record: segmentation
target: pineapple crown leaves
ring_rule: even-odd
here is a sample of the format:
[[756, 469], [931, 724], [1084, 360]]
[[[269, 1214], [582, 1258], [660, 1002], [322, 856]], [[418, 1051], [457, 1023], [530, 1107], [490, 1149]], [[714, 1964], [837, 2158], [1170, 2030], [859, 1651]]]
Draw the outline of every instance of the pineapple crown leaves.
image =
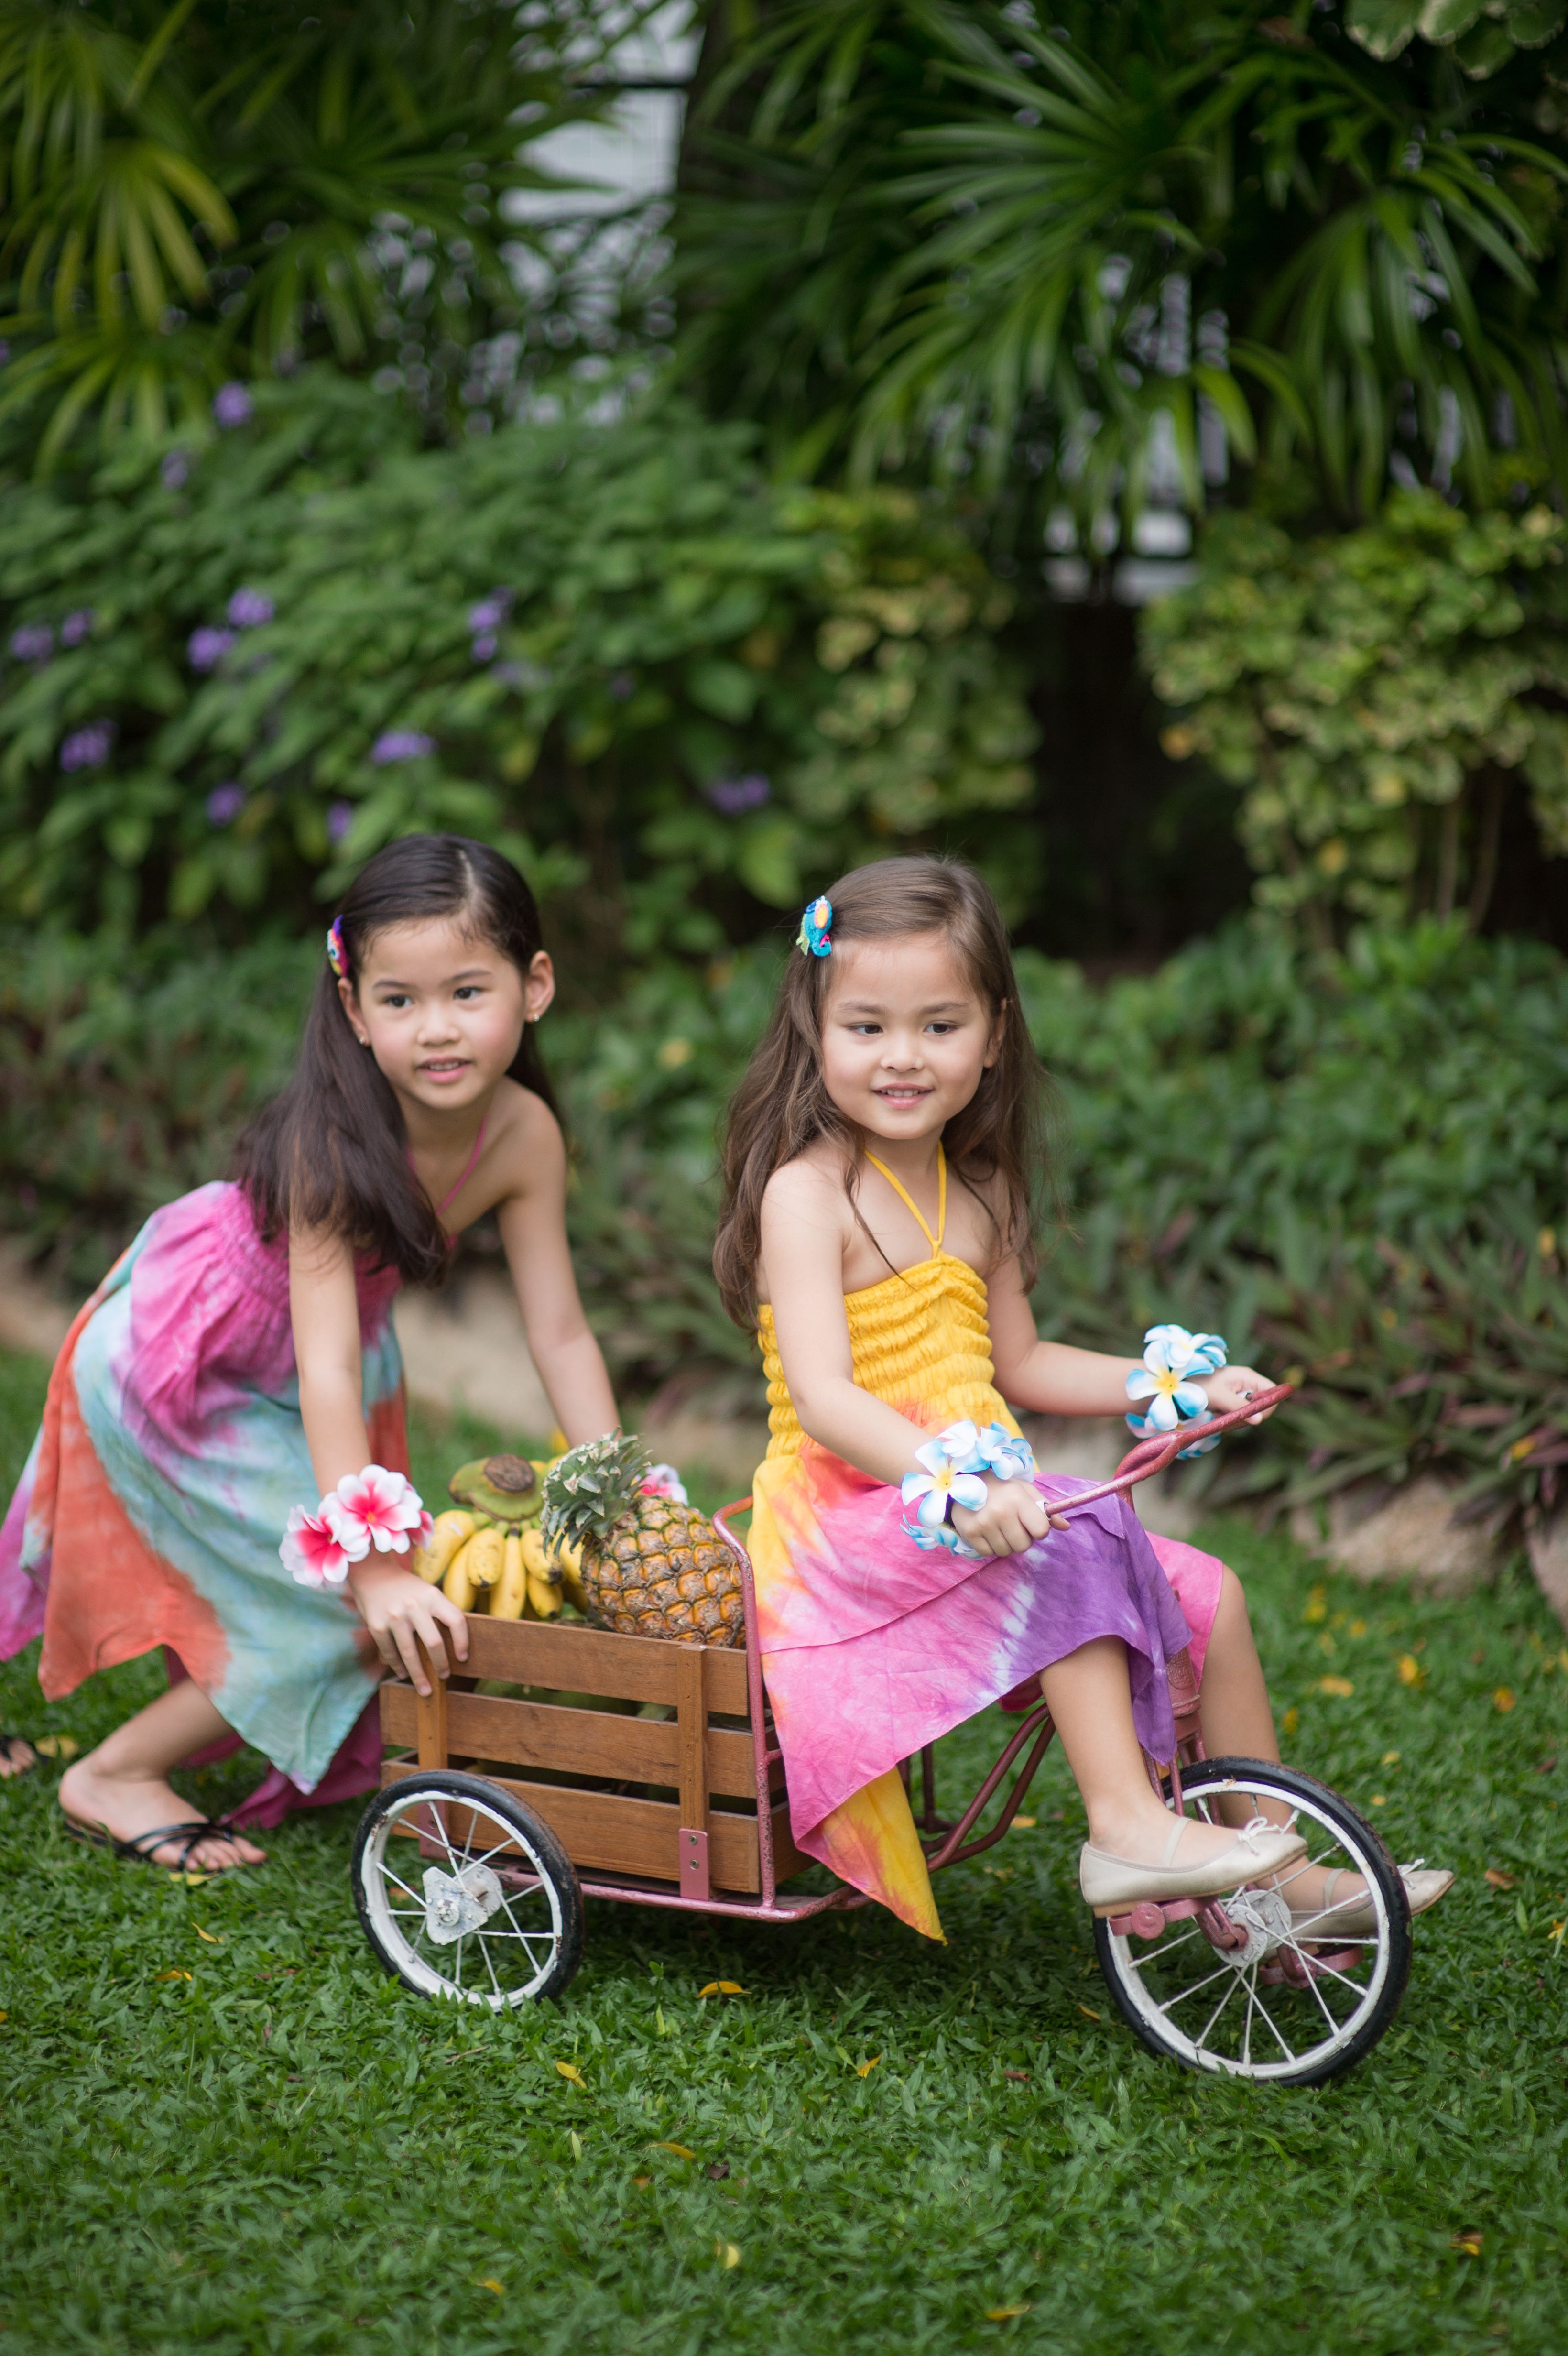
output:
[[551, 1466], [545, 1478], [541, 1528], [547, 1542], [553, 1545], [562, 1538], [574, 1545], [589, 1531], [603, 1536], [634, 1505], [640, 1485], [652, 1469], [651, 1458], [641, 1440], [618, 1431], [572, 1449]]

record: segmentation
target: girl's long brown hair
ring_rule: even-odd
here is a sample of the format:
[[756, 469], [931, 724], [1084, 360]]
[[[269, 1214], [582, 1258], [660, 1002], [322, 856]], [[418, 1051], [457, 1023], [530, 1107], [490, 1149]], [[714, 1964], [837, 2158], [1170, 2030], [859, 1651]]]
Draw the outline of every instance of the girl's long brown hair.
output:
[[[955, 859], [904, 856], [859, 867], [829, 887], [835, 950], [855, 942], [940, 933], [958, 954], [982, 1002], [1003, 1018], [1000, 1050], [967, 1107], [948, 1123], [942, 1140], [951, 1173], [983, 1201], [982, 1188], [1001, 1195], [997, 1258], [1018, 1255], [1027, 1287], [1039, 1270], [1033, 1238], [1036, 1202], [1045, 1173], [1047, 1082], [1024, 1023], [1006, 928], [992, 893], [973, 869]], [[772, 1017], [727, 1111], [721, 1161], [724, 1195], [712, 1265], [730, 1317], [745, 1329], [754, 1326], [763, 1195], [772, 1174], [820, 1139], [830, 1139], [842, 1153], [846, 1191], [854, 1205], [862, 1134], [834, 1107], [822, 1076], [822, 1015], [836, 960], [793, 951]]]
[[[407, 1282], [439, 1283], [450, 1262], [447, 1240], [436, 1208], [409, 1165], [404, 1120], [392, 1087], [354, 1033], [325, 953], [293, 1075], [239, 1141], [235, 1173], [250, 1195], [258, 1229], [269, 1242], [298, 1223], [341, 1235], [376, 1267], [395, 1268]], [[371, 858], [343, 898], [340, 923], [351, 978], [360, 974], [370, 944], [382, 930], [412, 921], [457, 917], [475, 939], [491, 945], [525, 974], [543, 945], [538, 908], [528, 884], [512, 863], [486, 844], [456, 836], [422, 834], [394, 841]], [[556, 1108], [532, 1027], [527, 1025], [508, 1075]]]

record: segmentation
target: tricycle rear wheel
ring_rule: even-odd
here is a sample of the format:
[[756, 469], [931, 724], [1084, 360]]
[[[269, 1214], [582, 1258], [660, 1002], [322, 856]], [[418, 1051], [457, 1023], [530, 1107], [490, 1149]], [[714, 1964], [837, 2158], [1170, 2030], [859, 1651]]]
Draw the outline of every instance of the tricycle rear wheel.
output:
[[431, 1769], [395, 1782], [370, 1800], [358, 1826], [351, 1869], [356, 1905], [368, 1942], [385, 1968], [418, 1994], [507, 2010], [562, 1994], [581, 1964], [585, 1929], [581, 1889], [570, 1858], [554, 1832], [528, 1805], [478, 1776]]
[[1185, 1813], [1213, 1822], [1234, 1820], [1220, 1801], [1283, 1801], [1309, 1845], [1302, 1863], [1360, 1873], [1371, 1895], [1373, 1925], [1365, 1938], [1334, 1933], [1331, 1915], [1315, 1931], [1310, 1918], [1291, 1922], [1288, 1904], [1291, 1867], [1279, 1876], [1286, 1903], [1264, 1889], [1236, 1895], [1265, 1901], [1243, 1947], [1227, 1951], [1210, 1943], [1199, 1918], [1176, 1922], [1152, 1940], [1114, 1933], [1106, 1921], [1094, 1920], [1095, 1946], [1102, 1970], [1123, 2018], [1148, 2048], [1189, 2068], [1298, 2086], [1323, 2083], [1356, 2066], [1383, 2034], [1399, 2005], [1408, 1976], [1412, 1953], [1408, 1901], [1395, 1864], [1377, 1833], [1344, 1800], [1313, 1779], [1276, 1762], [1221, 1757], [1181, 1772]]

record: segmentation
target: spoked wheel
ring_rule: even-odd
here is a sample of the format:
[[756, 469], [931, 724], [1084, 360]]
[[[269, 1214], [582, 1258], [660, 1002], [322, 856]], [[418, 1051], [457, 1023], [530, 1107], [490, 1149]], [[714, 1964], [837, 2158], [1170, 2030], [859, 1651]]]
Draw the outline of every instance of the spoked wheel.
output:
[[351, 1868], [357, 1908], [369, 1943], [386, 1969], [421, 1995], [458, 1999], [498, 2011], [561, 1994], [580, 1966], [583, 1942], [583, 1903], [574, 1868], [557, 1837], [529, 1808], [479, 1777], [432, 1769], [395, 1783], [373, 1798], [360, 1821]]
[[[1344, 1801], [1307, 1776], [1271, 1762], [1233, 1758], [1206, 1761], [1181, 1774], [1185, 1813], [1216, 1824], [1242, 1822], [1264, 1800], [1283, 1802], [1308, 1844], [1305, 1857], [1279, 1876], [1280, 1886], [1242, 1891], [1161, 1926], [1158, 1909], [1137, 1910], [1145, 1919], [1125, 1936], [1096, 1918], [1093, 1930], [1101, 1968], [1125, 2019], [1151, 2050], [1192, 2068], [1291, 2084], [1319, 2083], [1356, 2066], [1387, 2029], [1403, 1995], [1412, 1957], [1408, 1901], [1395, 1866], [1378, 1835]], [[1308, 1867], [1360, 1875], [1371, 1901], [1368, 1916], [1348, 1912], [1343, 1880], [1335, 1886], [1336, 1907], [1312, 1917], [1296, 1885]]]

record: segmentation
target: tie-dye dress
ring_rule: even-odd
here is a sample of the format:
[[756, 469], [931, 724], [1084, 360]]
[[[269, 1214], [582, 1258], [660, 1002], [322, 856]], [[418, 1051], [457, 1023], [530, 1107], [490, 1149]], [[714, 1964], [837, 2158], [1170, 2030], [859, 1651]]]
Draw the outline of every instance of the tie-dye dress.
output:
[[[1136, 1731], [1151, 1756], [1166, 1761], [1175, 1749], [1165, 1664], [1189, 1642], [1198, 1672], [1218, 1604], [1222, 1565], [1194, 1548], [1147, 1534], [1129, 1503], [1114, 1496], [1089, 1505], [1071, 1526], [1015, 1558], [974, 1561], [946, 1550], [923, 1551], [906, 1533], [900, 1491], [874, 1480], [803, 1434], [784, 1381], [770, 1308], [758, 1312], [770, 1401], [770, 1448], [756, 1474], [751, 1537], [765, 1680], [784, 1754], [795, 1844], [930, 1937], [943, 1935], [898, 1763], [1093, 1637], [1119, 1636], [1127, 1647]], [[846, 1297], [855, 1382], [930, 1431], [963, 1419], [1019, 1429], [993, 1384], [985, 1280], [934, 1241], [931, 1259]], [[1041, 1495], [1064, 1499], [1093, 1484], [1063, 1476], [1040, 1476]]]
[[[242, 1189], [213, 1183], [155, 1212], [74, 1322], [53, 1370], [42, 1424], [0, 1534], [0, 1658], [43, 1633], [38, 1682], [50, 1700], [65, 1697], [91, 1674], [165, 1645], [241, 1737], [268, 1757], [275, 1770], [248, 1820], [274, 1822], [292, 1799], [365, 1788], [374, 1778], [375, 1729], [358, 1770], [324, 1782], [383, 1674], [373, 1644], [347, 1595], [296, 1586], [277, 1553], [290, 1507], [316, 1494], [300, 1407], [291, 1323], [287, 1242], [262, 1243]], [[390, 1314], [397, 1273], [357, 1270], [366, 1414], [374, 1461], [408, 1471], [401, 1363]]]

